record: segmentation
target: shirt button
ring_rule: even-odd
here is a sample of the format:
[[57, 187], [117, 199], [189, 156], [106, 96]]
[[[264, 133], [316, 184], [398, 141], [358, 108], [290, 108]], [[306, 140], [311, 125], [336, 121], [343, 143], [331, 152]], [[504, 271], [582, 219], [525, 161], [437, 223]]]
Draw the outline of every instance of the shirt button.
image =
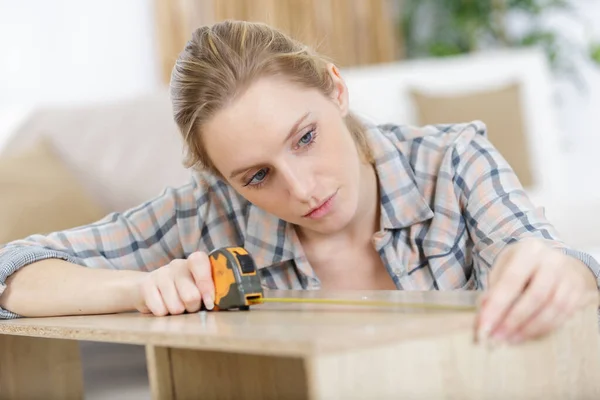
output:
[[374, 240], [382, 240], [387, 234], [387, 232], [383, 231], [379, 231], [374, 234]]

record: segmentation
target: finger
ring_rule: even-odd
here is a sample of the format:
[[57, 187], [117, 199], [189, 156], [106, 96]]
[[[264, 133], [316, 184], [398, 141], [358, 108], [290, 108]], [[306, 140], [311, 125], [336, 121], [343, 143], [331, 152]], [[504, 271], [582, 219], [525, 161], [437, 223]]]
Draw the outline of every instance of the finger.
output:
[[525, 288], [523, 293], [500, 321], [492, 334], [494, 340], [500, 341], [514, 335], [520, 327], [535, 316], [545, 308], [550, 306], [555, 291], [557, 287], [557, 280], [552, 268], [539, 268], [531, 279], [529, 284]]
[[179, 297], [174, 281], [171, 279], [163, 279], [158, 283], [158, 288], [164, 302], [170, 314], [175, 315], [183, 313], [185, 309], [185, 307]]
[[185, 307], [188, 312], [195, 312], [199, 310], [201, 305], [201, 295], [199, 290], [195, 284], [191, 275], [177, 277], [175, 281], [175, 285], [179, 296]]
[[514, 344], [536, 338], [548, 333], [559, 323], [562, 323], [566, 317], [553, 307], [547, 307], [542, 310], [530, 320], [526, 324], [518, 333], [509, 337], [508, 342]]
[[487, 298], [490, 293], [486, 291], [481, 293], [476, 300], [476, 310], [473, 327], [473, 333], [475, 342], [477, 342], [481, 339], [479, 335], [479, 330], [481, 323], [481, 318], [482, 310], [485, 306], [487, 302]]
[[495, 329], [499, 321], [504, 318], [509, 309], [522, 292], [533, 274], [537, 266], [535, 258], [529, 253], [515, 253], [511, 258], [506, 261], [509, 264], [497, 264], [492, 268], [500, 268], [505, 270], [493, 287], [490, 288], [485, 305], [481, 311], [479, 334], [480, 337], [487, 337], [491, 331]]
[[578, 295], [572, 291], [571, 286], [563, 283], [556, 289], [549, 304], [537, 314], [527, 321], [512, 335], [507, 340], [512, 343], [518, 343], [526, 340], [540, 337], [548, 333], [565, 322], [568, 317], [572, 314], [576, 306]]
[[199, 290], [202, 299], [207, 309], [212, 310], [214, 307], [215, 290], [209, 258], [205, 253], [199, 252], [195, 252], [190, 255], [188, 259], [188, 267], [194, 277], [195, 283]]
[[157, 316], [163, 316], [167, 314], [167, 310], [166, 306], [163, 301], [160, 293], [158, 289], [155, 285], [148, 285], [144, 287], [144, 299], [146, 306], [150, 311], [153, 314]]
[[581, 303], [581, 299], [583, 296], [581, 291], [574, 290], [567, 282], [564, 281], [559, 284], [557, 289], [553, 298], [552, 307], [556, 308], [556, 314], [552, 322], [553, 322], [552, 326], [548, 327], [541, 322], [533, 320], [521, 329], [516, 335], [517, 337], [512, 341], [518, 341], [533, 337], [537, 337], [547, 333], [548, 328], [555, 328], [561, 326], [568, 319], [572, 316]]

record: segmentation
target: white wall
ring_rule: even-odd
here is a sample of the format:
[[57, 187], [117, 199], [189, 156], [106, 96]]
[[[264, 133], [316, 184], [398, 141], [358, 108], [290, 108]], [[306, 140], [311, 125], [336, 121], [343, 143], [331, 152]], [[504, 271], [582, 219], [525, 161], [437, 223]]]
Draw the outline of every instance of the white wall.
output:
[[557, 88], [560, 94], [561, 104], [567, 112], [571, 119], [566, 122], [566, 127], [578, 131], [585, 131], [587, 118], [591, 117], [593, 121], [600, 121], [600, 114], [594, 111], [600, 109], [600, 70], [600, 66], [595, 65], [580, 55], [581, 51], [586, 51], [584, 44], [593, 39], [600, 42], [600, 1], [596, 0], [572, 0], [573, 10], [571, 14], [559, 12], [549, 15], [545, 22], [545, 26], [562, 34], [565, 39], [574, 45], [565, 49], [565, 55], [572, 57], [577, 66], [581, 81], [585, 88], [584, 91], [580, 91], [567, 79], [557, 79]]
[[[567, 79], [556, 79], [556, 85], [558, 106], [560, 111], [559, 118], [564, 137], [563, 143], [567, 152], [570, 156], [570, 165], [573, 175], [577, 175], [584, 171], [593, 171], [596, 176], [600, 171], [600, 164], [597, 160], [597, 155], [600, 148], [600, 66], [574, 54], [583, 89], [577, 88]], [[572, 0], [575, 18], [559, 13], [548, 18], [547, 23], [549, 27], [562, 33], [576, 48], [580, 47], [591, 38], [600, 43], [600, 0]], [[574, 176], [574, 180], [582, 177]], [[582, 180], [582, 185], [587, 184]]]
[[159, 84], [159, 73], [155, 46], [152, 1], [146, 0], [18, 0], [0, 0], [0, 145], [5, 138], [10, 126], [31, 106], [38, 103], [68, 103], [84, 101], [101, 101], [130, 96], [150, 90]]

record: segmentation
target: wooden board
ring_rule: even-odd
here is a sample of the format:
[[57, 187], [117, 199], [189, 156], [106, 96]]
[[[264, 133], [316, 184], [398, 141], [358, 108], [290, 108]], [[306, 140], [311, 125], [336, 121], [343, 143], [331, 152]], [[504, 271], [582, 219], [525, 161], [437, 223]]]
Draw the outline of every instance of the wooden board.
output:
[[146, 345], [146, 355], [148, 374], [151, 391], [153, 400], [175, 400], [174, 386], [169, 348], [150, 345]]
[[530, 341], [520, 345], [493, 347], [474, 345], [470, 333], [456, 332], [434, 337], [421, 338], [417, 337], [410, 341], [401, 341], [396, 344], [366, 351], [360, 349], [343, 353], [325, 355], [314, 360], [310, 378], [313, 379], [315, 398], [324, 399], [377, 398], [385, 399], [392, 398], [456, 400], [529, 399], [559, 400], [564, 399], [600, 399], [600, 356], [596, 313], [593, 307], [575, 316], [562, 330], [540, 340]]
[[[27, 319], [0, 321], [0, 336], [6, 349], [14, 338], [2, 334], [146, 344], [151, 387], [155, 399], [208, 398], [292, 398], [319, 399], [380, 398], [424, 398], [457, 399], [532, 398], [559, 399], [600, 398], [600, 344], [598, 333], [597, 307], [593, 305], [580, 312], [561, 329], [541, 339], [514, 346], [491, 348], [474, 342], [474, 311], [460, 312], [421, 310], [400, 307], [387, 309], [305, 304], [268, 305], [254, 307], [251, 311], [207, 312], [161, 318], [135, 314]], [[474, 292], [310, 292], [285, 292], [292, 296], [359, 298], [415, 302], [474, 305], [478, 295]], [[7, 356], [0, 350], [0, 383], [12, 375], [5, 368]], [[28, 351], [26, 344], [14, 346], [12, 354], [20, 356]], [[65, 355], [51, 353], [61, 361]], [[280, 296], [280, 292], [270, 292], [268, 296]], [[19, 390], [26, 385], [21, 379]], [[34, 341], [43, 339], [15, 338]]]
[[79, 355], [79, 347], [77, 341], [24, 337], [8, 335], [0, 335], [0, 399], [63, 399], [67, 400], [83, 398], [83, 380]]
[[297, 357], [283, 357], [182, 349], [173, 349], [153, 346], [148, 348], [148, 368], [156, 378], [151, 384], [154, 399], [184, 399], [197, 398], [201, 395], [202, 399], [229, 399], [233, 400], [254, 399], [309, 399], [305, 359]]
[[399, 4], [393, 4], [386, 0], [204, 0], [173, 0], [167, 1], [155, 0], [155, 19], [157, 34], [157, 44], [163, 81], [169, 84], [174, 63], [190, 38], [193, 31], [201, 26], [228, 19], [266, 22], [314, 48], [326, 56], [333, 59], [340, 66], [347, 66], [382, 63], [394, 61], [403, 57], [402, 33], [395, 27]]
[[[175, 316], [157, 317], [135, 313], [105, 315], [40, 318], [28, 318], [0, 321], [0, 333], [19, 335], [99, 341], [238, 352], [242, 353], [295, 356], [362, 348], [421, 337], [442, 335], [455, 331], [471, 331], [474, 319], [474, 312], [423, 311], [406, 308], [386, 308], [301, 304], [265, 304], [252, 307], [251, 311], [204, 312]], [[318, 297], [454, 304], [474, 304], [476, 300], [475, 292], [428, 292], [372, 291], [331, 292], [313, 291], [285, 291], [285, 295], [297, 297]], [[268, 293], [269, 297], [282, 296], [283, 292], [273, 291]], [[441, 332], [439, 326], [445, 326]]]

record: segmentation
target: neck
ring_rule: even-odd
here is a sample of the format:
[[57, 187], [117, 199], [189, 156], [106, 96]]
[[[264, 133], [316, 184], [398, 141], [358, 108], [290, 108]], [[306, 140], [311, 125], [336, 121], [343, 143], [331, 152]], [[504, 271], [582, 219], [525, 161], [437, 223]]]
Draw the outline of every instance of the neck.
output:
[[370, 241], [373, 234], [380, 229], [380, 197], [378, 180], [374, 165], [366, 164], [362, 166], [361, 177], [361, 185], [357, 212], [355, 217], [341, 234], [347, 237], [352, 242], [361, 242], [365, 240]]

